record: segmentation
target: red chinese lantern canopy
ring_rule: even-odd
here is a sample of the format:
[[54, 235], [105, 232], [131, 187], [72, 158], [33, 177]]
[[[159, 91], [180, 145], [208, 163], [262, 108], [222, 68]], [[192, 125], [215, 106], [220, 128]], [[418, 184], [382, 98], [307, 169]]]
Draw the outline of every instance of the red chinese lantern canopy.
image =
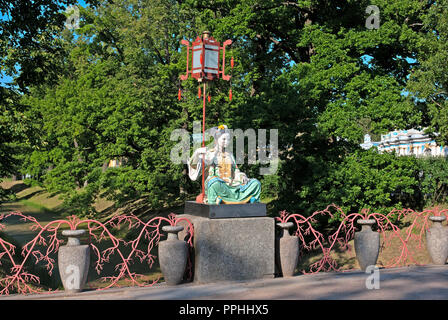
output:
[[[231, 80], [231, 76], [225, 74], [225, 60], [226, 46], [229, 46], [233, 42], [229, 40], [224, 41], [222, 48], [219, 42], [214, 39], [208, 31], [204, 31], [201, 38], [198, 36], [191, 46], [188, 40], [181, 40], [181, 44], [187, 46], [187, 56], [186, 73], [180, 76], [180, 80], [187, 80], [189, 75], [203, 83], [203, 91], [201, 94], [201, 87], [198, 88], [198, 98], [203, 97], [203, 133], [202, 146], [205, 147], [205, 118], [206, 92], [206, 82], [221, 78], [227, 81]], [[202, 159], [202, 192], [196, 199], [197, 202], [203, 203], [205, 198], [204, 185], [204, 163]], [[222, 52], [222, 63], [220, 69], [220, 63], [219, 59], [221, 50]], [[234, 61], [232, 57], [230, 62], [232, 70], [234, 66]], [[232, 100], [232, 91], [230, 88], [229, 95], [229, 100]], [[179, 87], [178, 98], [181, 101], [181, 90]], [[208, 93], [208, 102], [211, 101], [210, 93]]]
[[[233, 41], [229, 40], [224, 41], [222, 48], [219, 42], [212, 37], [208, 31], [203, 32], [202, 38], [198, 36], [191, 46], [187, 40], [182, 40], [181, 43], [187, 46], [187, 59], [186, 74], [180, 76], [181, 80], [186, 80], [189, 74], [200, 82], [204, 80], [213, 80], [221, 77], [222, 79], [227, 81], [230, 80], [231, 76], [225, 74], [225, 60], [226, 46], [230, 45]], [[222, 63], [220, 69], [219, 62], [219, 54], [222, 49]], [[192, 61], [190, 64], [190, 52], [191, 51]], [[233, 69], [233, 63], [231, 63], [232, 67]]]

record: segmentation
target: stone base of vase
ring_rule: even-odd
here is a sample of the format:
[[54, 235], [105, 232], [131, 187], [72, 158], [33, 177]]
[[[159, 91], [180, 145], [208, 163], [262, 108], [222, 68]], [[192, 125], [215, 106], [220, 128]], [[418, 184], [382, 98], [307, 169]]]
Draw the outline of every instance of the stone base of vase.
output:
[[370, 266], [375, 266], [379, 255], [380, 243], [380, 234], [369, 229], [370, 230], [365, 230], [355, 233], [354, 241], [356, 257], [358, 261], [361, 270], [364, 271]]
[[90, 261], [90, 249], [89, 245], [79, 245], [77, 246], [60, 246], [58, 254], [58, 266], [61, 279], [66, 293], [70, 294], [80, 292], [83, 290], [87, 279]]
[[[179, 215], [178, 217], [184, 217], [190, 220], [194, 226], [194, 283], [210, 283], [220, 281], [235, 281], [268, 278], [273, 278], [275, 271], [275, 226], [274, 219], [267, 217], [210, 219], [203, 217], [188, 215]], [[179, 235], [179, 239], [184, 239], [186, 235], [187, 224], [184, 220], [179, 223], [185, 227]]]
[[168, 232], [168, 240], [160, 241], [158, 251], [160, 266], [164, 278], [167, 285], [176, 285], [181, 283], [185, 271], [188, 254], [187, 242], [178, 239], [177, 232], [181, 231], [184, 228], [180, 226], [165, 226], [161, 230]]
[[430, 256], [432, 260], [433, 264], [440, 265], [446, 264], [448, 256], [448, 227], [442, 226], [442, 222], [446, 220], [446, 216], [430, 216], [429, 220], [433, 221], [433, 226], [426, 231], [426, 237], [427, 249]]
[[291, 221], [287, 223], [277, 223], [278, 226], [283, 229], [281, 237], [277, 239], [277, 257], [279, 269], [283, 277], [291, 277], [294, 275], [296, 267], [298, 262], [299, 254], [299, 244], [298, 237], [290, 235], [288, 229], [294, 225]]

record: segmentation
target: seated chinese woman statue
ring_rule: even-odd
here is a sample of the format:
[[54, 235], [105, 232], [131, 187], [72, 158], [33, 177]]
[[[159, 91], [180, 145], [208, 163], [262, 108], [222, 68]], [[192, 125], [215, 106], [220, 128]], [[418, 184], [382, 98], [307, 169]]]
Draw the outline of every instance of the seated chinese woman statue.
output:
[[202, 159], [205, 155], [204, 161], [205, 165], [205, 196], [204, 203], [213, 204], [238, 204], [259, 202], [261, 190], [261, 183], [256, 179], [248, 179], [246, 175], [239, 170], [234, 157], [232, 153], [227, 150], [231, 137], [227, 126], [223, 125], [211, 129], [211, 134], [214, 139], [214, 147], [210, 149], [204, 147], [196, 149], [188, 163], [189, 176], [192, 180], [196, 180], [202, 171]]

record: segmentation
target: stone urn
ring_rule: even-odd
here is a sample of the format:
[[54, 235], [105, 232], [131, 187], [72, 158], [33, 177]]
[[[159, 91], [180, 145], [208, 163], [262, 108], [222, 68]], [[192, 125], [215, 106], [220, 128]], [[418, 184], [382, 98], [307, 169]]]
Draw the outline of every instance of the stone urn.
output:
[[373, 219], [362, 219], [357, 221], [358, 224], [362, 226], [361, 231], [355, 233], [354, 242], [355, 247], [356, 257], [360, 266], [361, 270], [365, 271], [367, 267], [372, 265], [375, 266], [378, 258], [380, 246], [380, 235], [378, 232], [374, 232], [371, 228], [376, 221]]
[[278, 262], [278, 266], [280, 267], [283, 277], [291, 277], [294, 275], [295, 269], [298, 263], [299, 255], [299, 244], [298, 237], [290, 235], [289, 230], [293, 225], [292, 221], [285, 223], [276, 223], [282, 229], [282, 233], [280, 238], [278, 238], [278, 252], [277, 256]]
[[59, 247], [58, 256], [58, 264], [59, 272], [65, 291], [69, 293], [74, 293], [82, 291], [87, 279], [90, 262], [90, 249], [89, 245], [81, 245], [79, 238], [85, 234], [87, 230], [64, 230], [61, 235], [68, 237], [67, 245]]
[[448, 256], [448, 228], [443, 226], [442, 222], [446, 220], [446, 216], [432, 216], [428, 218], [433, 222], [432, 227], [426, 231], [427, 249], [429, 253], [434, 264], [439, 265], [443, 265], [446, 263]]
[[178, 239], [178, 233], [185, 228], [182, 226], [165, 226], [161, 229], [168, 233], [167, 239], [160, 242], [158, 251], [159, 257], [160, 267], [164, 277], [165, 281], [168, 285], [177, 285], [182, 281], [186, 267], [188, 252], [188, 247], [186, 242]]

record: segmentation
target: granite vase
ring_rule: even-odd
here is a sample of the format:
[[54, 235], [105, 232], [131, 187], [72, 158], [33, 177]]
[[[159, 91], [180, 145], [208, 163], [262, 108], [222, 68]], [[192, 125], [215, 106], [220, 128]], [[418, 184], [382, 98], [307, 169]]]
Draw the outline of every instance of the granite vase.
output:
[[58, 266], [59, 272], [65, 291], [69, 293], [81, 292], [85, 285], [87, 278], [90, 262], [90, 249], [89, 245], [81, 245], [80, 241], [80, 237], [86, 233], [86, 230], [64, 230], [61, 235], [68, 237], [68, 240], [66, 245], [60, 247], [58, 253]]
[[290, 235], [289, 230], [293, 225], [292, 221], [285, 223], [276, 223], [282, 230], [281, 237], [278, 238], [278, 253], [277, 257], [278, 261], [278, 265], [283, 276], [284, 277], [291, 277], [294, 275], [296, 267], [298, 263], [299, 255], [299, 244], [298, 237]]
[[442, 222], [446, 220], [446, 216], [432, 216], [428, 218], [433, 222], [432, 227], [426, 231], [427, 249], [429, 253], [434, 264], [439, 265], [443, 265], [446, 263], [448, 256], [448, 228], [443, 226]]
[[362, 226], [361, 231], [355, 233], [354, 242], [355, 247], [356, 257], [360, 266], [361, 270], [365, 271], [369, 266], [375, 266], [378, 258], [380, 245], [380, 235], [378, 232], [374, 232], [371, 228], [375, 221], [374, 219], [362, 219], [357, 221], [358, 224]]
[[187, 242], [178, 239], [178, 233], [184, 229], [182, 226], [165, 226], [161, 229], [168, 233], [167, 239], [160, 242], [158, 251], [159, 257], [160, 267], [164, 277], [165, 281], [168, 285], [177, 285], [182, 281], [186, 267], [188, 252]]

